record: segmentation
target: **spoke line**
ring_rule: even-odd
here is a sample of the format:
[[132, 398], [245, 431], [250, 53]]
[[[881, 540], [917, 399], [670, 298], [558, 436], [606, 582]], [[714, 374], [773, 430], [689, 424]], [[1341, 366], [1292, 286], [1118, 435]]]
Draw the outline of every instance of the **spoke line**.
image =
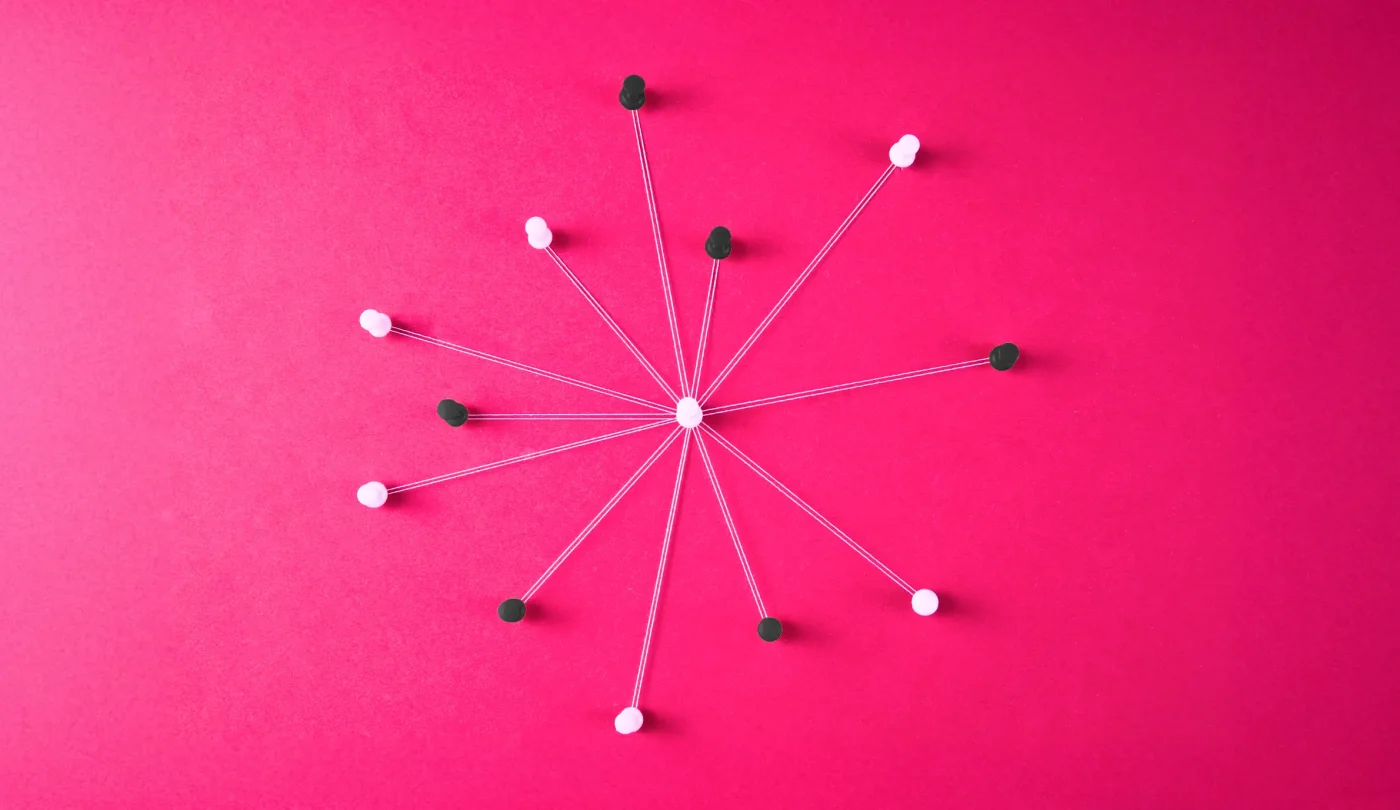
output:
[[633, 342], [582, 283], [552, 247], [546, 247], [544, 251], [591, 306], [603, 319], [608, 326], [623, 343], [649, 374], [674, 401], [680, 399]]
[[705, 415], [713, 415], [786, 402], [906, 380], [947, 372], [989, 365], [990, 361], [986, 357], [974, 360], [948, 364], [858, 381], [763, 398], [707, 409]]
[[575, 551], [583, 541], [674, 442], [682, 429], [678, 426], [632, 475], [584, 528], [521, 597], [522, 601], [528, 602]]
[[686, 431], [682, 446], [681, 455], [672, 497], [648, 618], [632, 699], [631, 705], [637, 708], [640, 698], [646, 666], [652, 641], [663, 581], [669, 553], [688, 451], [691, 431]]
[[915, 590], [909, 583], [881, 562], [865, 549], [770, 474], [726, 439], [707, 425], [700, 427], [743, 463], [787, 497], [795, 504], [822, 525], [874, 567], [906, 592], [913, 594]]
[[677, 316], [669, 275], [659, 222], [659, 217], [640, 120], [639, 112], [633, 109], [632, 117], [639, 155], [653, 237], [659, 265], [663, 291], [678, 371], [682, 396], [690, 396], [690, 389], [686, 376], [682, 345], [680, 340]]
[[875, 183], [841, 224], [785, 293], [711, 384], [700, 399], [703, 405], [710, 398], [797, 291], [810, 276], [836, 243], [893, 173], [895, 168], [892, 163], [882, 173]]
[[390, 331], [396, 334], [480, 359], [498, 364], [612, 397], [657, 410], [664, 413], [672, 409], [655, 402], [525, 364], [413, 331], [395, 326]]
[[752, 571], [727, 504], [702, 435], [697, 433], [696, 438], [702, 461], [710, 480], [722, 513], [723, 518], [732, 540], [747, 582], [761, 618], [768, 616]]
[[581, 447], [653, 429], [674, 422], [668, 419], [618, 431], [552, 448], [536, 451], [507, 459], [476, 466], [462, 470], [388, 488], [388, 493], [393, 494], [444, 482], [471, 475]]

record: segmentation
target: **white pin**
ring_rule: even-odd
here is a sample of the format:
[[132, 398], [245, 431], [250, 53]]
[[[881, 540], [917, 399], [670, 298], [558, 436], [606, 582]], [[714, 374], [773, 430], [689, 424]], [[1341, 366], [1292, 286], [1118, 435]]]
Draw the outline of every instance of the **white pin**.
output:
[[935, 613], [939, 606], [939, 599], [936, 593], [929, 589], [920, 589], [912, 595], [911, 602], [914, 612], [921, 616], [929, 616]]
[[900, 168], [907, 168], [914, 162], [915, 156], [920, 146], [919, 138], [911, 134], [905, 134], [889, 149], [889, 157], [892, 164]]
[[617, 715], [614, 723], [616, 731], [622, 734], [631, 734], [637, 732], [643, 725], [643, 716], [640, 710], [633, 706], [628, 706]]
[[703, 410], [695, 398], [687, 396], [681, 399], [677, 404], [676, 415], [677, 422], [684, 428], [691, 429], [701, 424], [703, 420]]
[[385, 485], [377, 481], [370, 481], [357, 489], [357, 500], [363, 505], [370, 508], [379, 508], [387, 502], [388, 491]]
[[377, 338], [381, 338], [387, 335], [392, 329], [392, 322], [389, 316], [385, 314], [372, 309], [367, 309], [361, 313], [359, 320], [360, 326]]
[[548, 248], [552, 243], [552, 232], [543, 218], [535, 216], [528, 219], [525, 226], [528, 242], [531, 247], [542, 250]]

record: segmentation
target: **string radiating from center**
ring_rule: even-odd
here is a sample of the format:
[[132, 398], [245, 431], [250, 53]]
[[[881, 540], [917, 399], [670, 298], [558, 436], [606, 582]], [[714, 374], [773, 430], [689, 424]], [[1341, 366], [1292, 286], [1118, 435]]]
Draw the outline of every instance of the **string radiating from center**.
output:
[[768, 616], [746, 554], [741, 542], [716, 473], [701, 433], [697, 433], [695, 437], [699, 452], [721, 510], [722, 515], [739, 559], [747, 583], [761, 618]]
[[634, 709], [639, 703], [649, 651], [652, 643], [653, 634], [674, 526], [688, 452], [690, 438], [692, 431], [686, 431], [683, 439], [681, 454], [664, 535], [660, 559], [656, 576], [631, 704]]
[[606, 395], [663, 412], [672, 410], [658, 403], [519, 362], [396, 326], [389, 329], [392, 333], [489, 362], [495, 363], [577, 387]]
[[704, 310], [699, 341], [693, 374], [691, 376], [692, 391], [696, 393], [699, 389], [702, 368], [716, 294], [720, 260], [713, 259], [706, 302]]
[[394, 494], [436, 484], [522, 462], [597, 443], [649, 430], [668, 424], [674, 424], [674, 420], [668, 419], [606, 434], [567, 444], [469, 468], [462, 470], [388, 488], [387, 493]]
[[729, 375], [775, 318], [826, 256], [893, 173], [895, 168], [892, 163], [883, 172], [871, 188], [823, 246], [782, 297], [723, 369], [705, 392], [699, 399], [703, 405], [708, 400]]
[[682, 429], [678, 426], [633, 474], [574, 539], [556, 558], [544, 572], [526, 591], [520, 599], [524, 602], [528, 602], [579, 546], [593, 530], [675, 441]]
[[813, 508], [726, 439], [707, 425], [702, 425], [701, 428], [729, 451], [733, 455], [828, 530], [879, 571], [902, 589], [912, 595], [916, 591], [910, 584]]
[[671, 398], [674, 403], [680, 398], [664, 379], [659, 374], [656, 369], [579, 279], [552, 247], [545, 247], [544, 251], [597, 313], [654, 380]]
[[706, 415], [714, 415], [841, 392], [953, 371], [989, 365], [990, 361], [986, 357], [977, 359], [893, 374], [880, 377], [801, 391], [788, 394], [767, 397], [706, 409]]
[[651, 226], [659, 267], [671, 335], [678, 371], [682, 396], [691, 396], [691, 391], [687, 379], [676, 311], [659, 221], [659, 217], [639, 114], [637, 110], [631, 112]]

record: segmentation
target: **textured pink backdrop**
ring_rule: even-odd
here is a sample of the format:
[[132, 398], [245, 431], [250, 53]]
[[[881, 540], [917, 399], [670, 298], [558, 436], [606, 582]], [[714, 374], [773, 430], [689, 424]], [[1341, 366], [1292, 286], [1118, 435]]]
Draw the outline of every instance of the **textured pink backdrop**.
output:
[[[1396, 409], [1399, 11], [1387, 3], [862, 3], [423, 3], [0, 3], [0, 492], [0, 808], [473, 807], [1400, 807], [1400, 734]], [[443, 395], [494, 410], [613, 409], [612, 400], [357, 328], [359, 310], [374, 306], [421, 330], [644, 395], [654, 387], [556, 270], [524, 242], [525, 217], [547, 216], [570, 263], [661, 368], [671, 368], [667, 332], [630, 126], [615, 94], [629, 71], [650, 80], [645, 123], [688, 353], [694, 351], [709, 264], [699, 246], [711, 225], [728, 224], [741, 244], [721, 280], [709, 371], [729, 357], [885, 165], [888, 144], [908, 130], [925, 141], [916, 167], [895, 177], [723, 389], [728, 401], [968, 358], [1005, 339], [1026, 349], [1015, 373], [964, 372], [737, 415], [724, 424], [732, 438], [907, 578], [945, 594], [945, 611], [921, 620], [903, 594], [729, 457], [716, 457], [765, 597], [789, 633], [767, 646], [700, 467], [687, 478], [646, 692], [646, 731], [620, 738], [610, 720], [630, 695], [676, 454], [658, 465], [539, 596], [531, 621], [505, 626], [494, 606], [525, 588], [661, 437], [647, 434], [422, 491], [373, 513], [352, 497], [363, 480], [402, 482], [605, 431], [605, 426], [500, 424], [453, 432], [432, 411]]]

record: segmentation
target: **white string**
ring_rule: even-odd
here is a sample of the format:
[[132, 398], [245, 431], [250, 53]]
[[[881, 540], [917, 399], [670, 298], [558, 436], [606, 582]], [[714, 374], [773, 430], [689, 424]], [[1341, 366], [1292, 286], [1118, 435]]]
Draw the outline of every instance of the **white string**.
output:
[[496, 363], [551, 379], [581, 388], [610, 396], [663, 412], [668, 412], [673, 409], [651, 401], [531, 366], [494, 355], [408, 330], [394, 325], [390, 330], [397, 334], [490, 362]]
[[656, 419], [656, 414], [600, 413], [566, 414], [548, 413], [533, 413], [511, 414], [489, 413], [480, 414], [473, 413], [469, 415], [469, 421], [628, 421], [650, 421]]
[[803, 271], [726, 366], [700, 399], [702, 404], [708, 400], [741, 360], [782, 309], [811, 274], [892, 174], [895, 167], [891, 164], [882, 173], [878, 179]]
[[761, 618], [767, 617], [766, 609], [763, 603], [752, 571], [738, 534], [702, 436], [697, 433], [696, 438], [699, 451], [721, 509], [722, 514], [732, 540], [745, 576]]
[[540, 451], [536, 451], [519, 456], [421, 480], [411, 483], [388, 488], [387, 493], [398, 493], [482, 472], [592, 444], [656, 428], [675, 421], [668, 419], [603, 435]]
[[631, 705], [635, 708], [639, 702], [646, 665], [653, 636], [653, 632], [672, 535], [686, 462], [691, 431], [686, 430], [678, 470], [673, 492], [652, 598]]
[[800, 508], [820, 523], [859, 555], [906, 592], [913, 594], [915, 590], [909, 583], [886, 566], [832, 523], [795, 494], [731, 443], [707, 425], [700, 426], [743, 463], [786, 496]]
[[659, 266], [671, 334], [680, 380], [682, 396], [690, 396], [690, 389], [686, 378], [682, 346], [680, 340], [677, 317], [659, 223], [659, 219], [639, 115], [637, 109], [631, 112], [638, 149], [652, 230]]
[[846, 391], [952, 371], [982, 366], [990, 363], [989, 358], [981, 358], [976, 360], [966, 361], [907, 372], [903, 372], [870, 379], [753, 400], [705, 410], [706, 415], [714, 415], [767, 405], [775, 404], [828, 394]]
[[545, 252], [566, 276], [573, 285], [585, 298], [592, 307], [602, 318], [644, 368], [671, 398], [673, 402], [679, 399], [670, 387], [601, 305], [551, 247], [546, 247]]
[[705, 349], [711, 322], [711, 317], [717, 289], [717, 281], [720, 259], [713, 260], [706, 303], [701, 328], [701, 332], [694, 371], [691, 378], [692, 391], [698, 391]]
[[643, 464], [623, 485], [586, 526], [520, 598], [527, 603], [578, 547], [583, 541], [659, 458], [674, 441], [683, 428], [677, 427]]

